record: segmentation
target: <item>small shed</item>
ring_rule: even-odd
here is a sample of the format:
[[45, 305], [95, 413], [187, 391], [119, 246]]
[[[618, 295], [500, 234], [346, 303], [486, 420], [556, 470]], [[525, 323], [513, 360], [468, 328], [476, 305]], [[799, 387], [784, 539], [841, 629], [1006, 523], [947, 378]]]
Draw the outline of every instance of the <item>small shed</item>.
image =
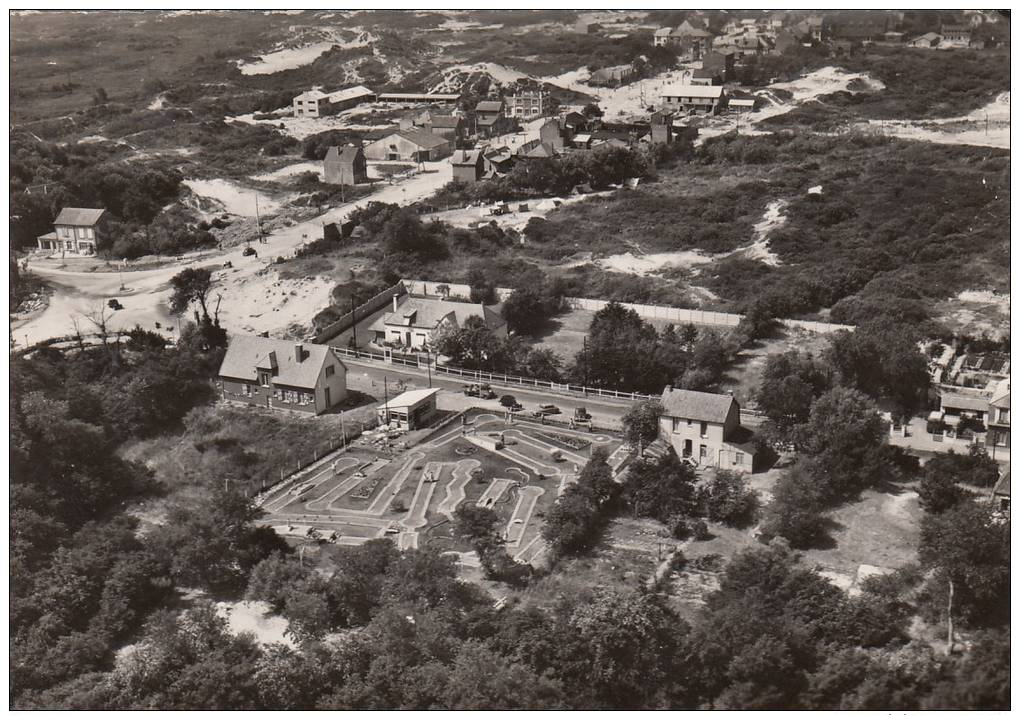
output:
[[396, 425], [401, 429], [407, 431], [418, 429], [423, 426], [436, 415], [437, 411], [436, 401], [439, 388], [424, 389], [407, 391], [393, 398], [376, 408], [380, 424]]

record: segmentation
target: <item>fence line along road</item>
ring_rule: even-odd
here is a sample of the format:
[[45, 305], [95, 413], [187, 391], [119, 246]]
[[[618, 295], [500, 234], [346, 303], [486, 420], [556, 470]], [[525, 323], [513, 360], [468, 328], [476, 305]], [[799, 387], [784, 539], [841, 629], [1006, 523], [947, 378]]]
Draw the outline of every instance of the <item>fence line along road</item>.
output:
[[[429, 365], [429, 357], [423, 363], [419, 354], [413, 358], [402, 355], [372, 353], [343, 347], [331, 346], [334, 353], [349, 360], [361, 361], [374, 364], [391, 364], [425, 370], [431, 369], [436, 375], [449, 375], [481, 382], [493, 383], [508, 386], [528, 387], [552, 392], [561, 395], [610, 397], [634, 401], [641, 400], [659, 399], [659, 395], [651, 395], [575, 385], [512, 375], [507, 373], [500, 374], [433, 364]], [[740, 413], [745, 416], [762, 417], [761, 413], [755, 410], [741, 408]]]

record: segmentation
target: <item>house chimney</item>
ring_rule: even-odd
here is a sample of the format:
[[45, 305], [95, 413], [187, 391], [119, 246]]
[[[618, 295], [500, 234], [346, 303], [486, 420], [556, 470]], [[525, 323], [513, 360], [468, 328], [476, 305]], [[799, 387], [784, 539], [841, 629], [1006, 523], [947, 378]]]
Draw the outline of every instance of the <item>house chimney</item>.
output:
[[295, 346], [295, 359], [297, 363], [301, 363], [304, 358], [304, 348], [302, 343], [296, 343]]
[[398, 297], [395, 293], [392, 298], [393, 312], [396, 312], [398, 309]]

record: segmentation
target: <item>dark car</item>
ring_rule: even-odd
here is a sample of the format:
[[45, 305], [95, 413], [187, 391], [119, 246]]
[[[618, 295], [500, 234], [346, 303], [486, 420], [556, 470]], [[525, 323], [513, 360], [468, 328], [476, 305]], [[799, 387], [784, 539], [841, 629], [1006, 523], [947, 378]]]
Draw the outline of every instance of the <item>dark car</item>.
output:
[[257, 253], [255, 249], [250, 246], [246, 246], [242, 252], [242, 256], [256, 256], [257, 258]]
[[121, 310], [124, 306], [120, 303], [118, 299], [112, 297], [108, 302], [108, 307], [114, 310]]
[[554, 404], [541, 404], [531, 413], [535, 416], [538, 417], [550, 415], [560, 414], [561, 410]]

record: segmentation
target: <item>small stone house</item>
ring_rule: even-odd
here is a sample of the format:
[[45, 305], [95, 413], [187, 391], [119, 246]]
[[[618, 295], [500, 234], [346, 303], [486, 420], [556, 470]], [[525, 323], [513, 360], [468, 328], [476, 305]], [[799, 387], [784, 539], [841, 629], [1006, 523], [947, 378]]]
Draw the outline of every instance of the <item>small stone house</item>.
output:
[[406, 349], [426, 349], [443, 329], [461, 329], [470, 317], [481, 319], [491, 333], [500, 338], [506, 338], [508, 334], [506, 324], [499, 305], [489, 306], [473, 303], [406, 296], [392, 298], [392, 311], [386, 313], [375, 321], [369, 329], [375, 336], [375, 342], [401, 346]]
[[362, 147], [352, 144], [342, 147], [330, 147], [323, 161], [325, 183], [351, 186], [368, 182], [367, 161]]
[[452, 174], [453, 180], [464, 183], [474, 183], [480, 180], [485, 176], [483, 150], [477, 149], [475, 150], [458, 150], [451, 156]]
[[329, 346], [311, 344], [246, 335], [236, 335], [231, 339], [219, 371], [218, 381], [221, 395], [225, 400], [271, 409], [281, 409], [312, 414], [321, 414], [347, 398], [346, 376], [347, 369]]

